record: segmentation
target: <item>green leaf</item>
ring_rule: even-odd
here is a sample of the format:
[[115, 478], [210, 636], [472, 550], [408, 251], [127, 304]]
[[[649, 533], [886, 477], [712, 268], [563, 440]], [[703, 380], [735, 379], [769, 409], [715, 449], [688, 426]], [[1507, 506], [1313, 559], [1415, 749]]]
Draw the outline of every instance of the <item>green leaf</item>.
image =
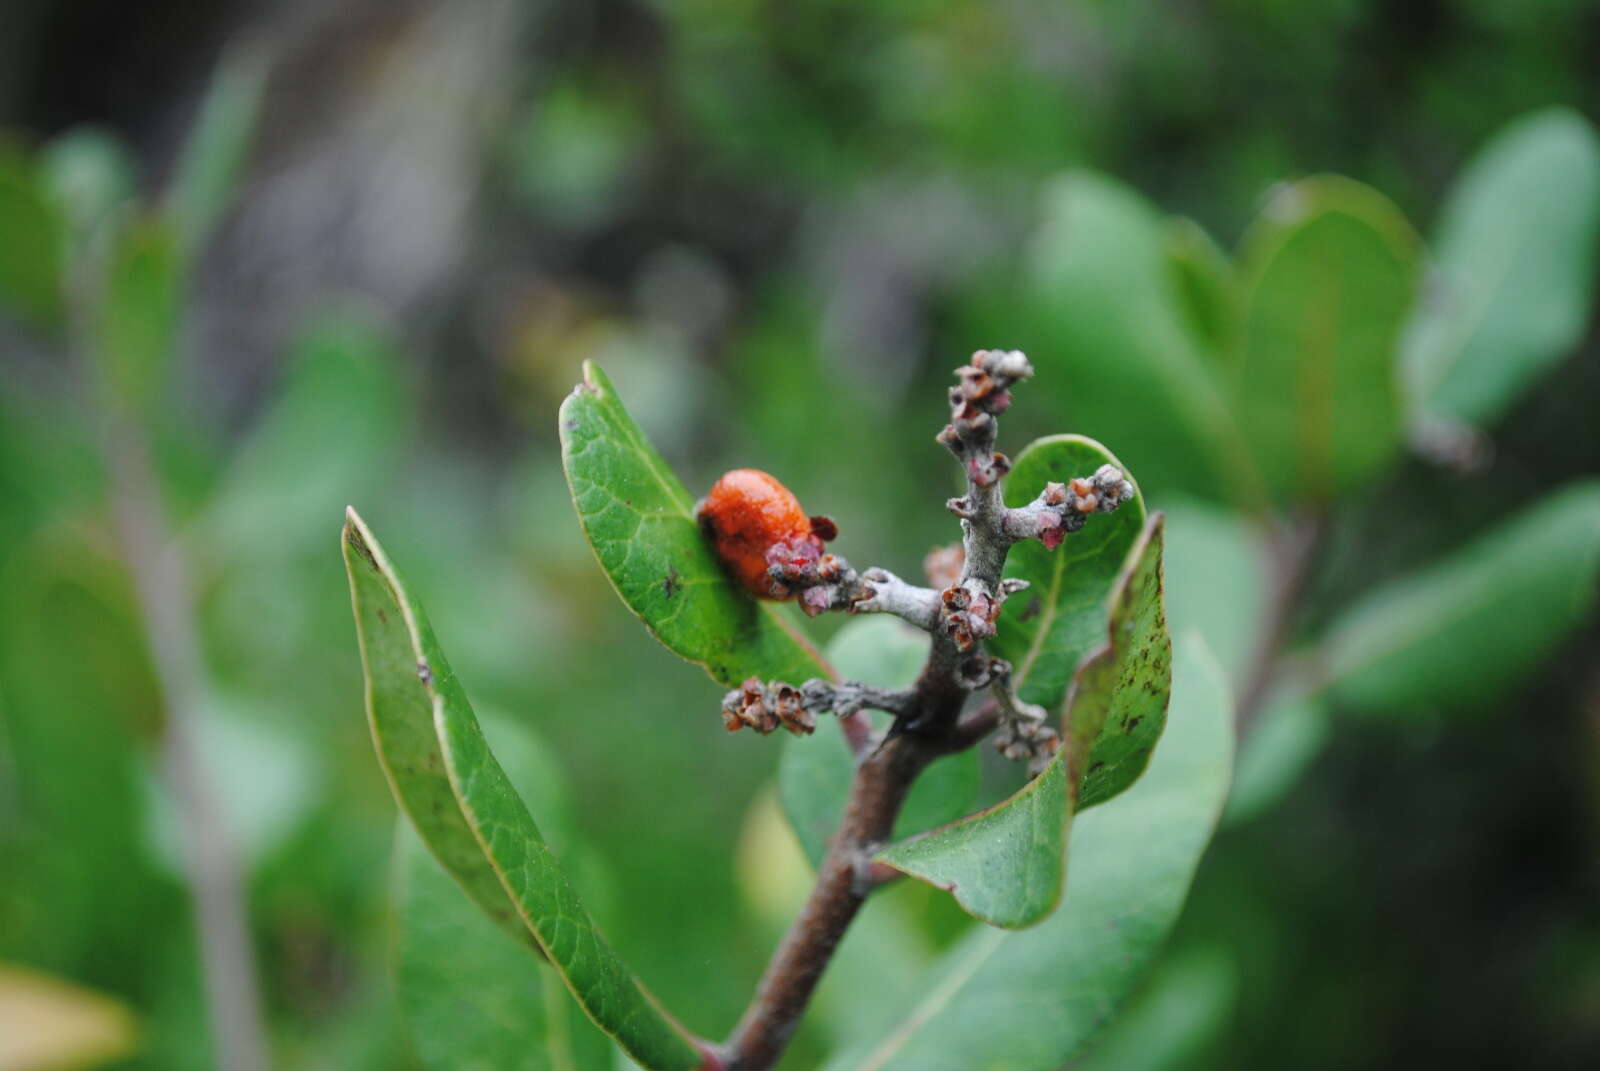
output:
[[1506, 127], [1474, 158], [1452, 188], [1441, 211], [1433, 244], [1435, 274], [1410, 323], [1405, 349], [1406, 382], [1415, 405], [1427, 416], [1477, 424], [1493, 423], [1528, 385], [1576, 347], [1587, 328], [1593, 296], [1596, 244], [1600, 237], [1600, 140], [1584, 117], [1563, 107], [1531, 114]]
[[1039, 776], [1000, 805], [924, 836], [896, 843], [876, 858], [928, 883], [948, 890], [967, 913], [999, 927], [1030, 926], [1049, 916], [1060, 902], [1065, 874], [1067, 833], [1074, 814], [1124, 792], [1142, 773], [1164, 727], [1171, 682], [1171, 640], [1167, 632], [1161, 594], [1161, 515], [1151, 516], [1109, 596], [1109, 621], [1101, 635], [1110, 637], [1078, 666], [1063, 716], [1063, 748]]
[[1243, 741], [1235, 772], [1234, 782], [1222, 820], [1224, 828], [1248, 822], [1272, 808], [1292, 790], [1327, 743], [1332, 729], [1326, 704], [1318, 698], [1296, 692], [1274, 697]]
[[64, 314], [64, 272], [67, 229], [62, 211], [47, 191], [35, 163], [19, 149], [0, 143], [0, 305], [19, 317], [46, 327], [59, 326]]
[[1397, 360], [1399, 337], [1415, 291], [1418, 242], [1399, 211], [1376, 191], [1338, 176], [1320, 176], [1290, 185], [1275, 197], [1244, 243], [1244, 323], [1234, 375], [1234, 393], [1239, 422], [1268, 485], [1281, 499], [1322, 501], [1364, 485], [1392, 460], [1402, 444], [1401, 405]]
[[[855, 764], [842, 733], [825, 723], [811, 738], [787, 737], [783, 743], [778, 770], [779, 799], [805, 854], [814, 867], [819, 863], [842, 817]], [[849, 620], [836, 634], [827, 649], [828, 660], [844, 678], [888, 689], [911, 685], [927, 657], [929, 642], [926, 634], [889, 615], [869, 615]], [[978, 755], [974, 749], [937, 759], [916, 781], [896, 823], [893, 835], [898, 838], [922, 832], [968, 813], [976, 802], [980, 779]], [[887, 726], [888, 717], [876, 711], [878, 729]]]
[[346, 315], [323, 319], [309, 326], [291, 347], [286, 376], [269, 407], [237, 451], [201, 521], [197, 548], [223, 561], [285, 557], [324, 543], [326, 517], [351, 497], [378, 494], [387, 484], [395, 445], [404, 419], [405, 401], [399, 354], [385, 331], [359, 317]]
[[[1071, 535], [1053, 552], [1034, 539], [1014, 545], [1008, 554], [1005, 576], [1029, 581], [1030, 587], [1010, 599], [997, 623], [997, 633], [988, 646], [1013, 665], [1013, 681], [1023, 699], [1054, 711], [1060, 709], [1072, 676], [1085, 656], [1104, 644], [1111, 592], [1146, 522], [1146, 509], [1142, 493], [1137, 493], [1112, 514], [1092, 516], [1083, 530]], [[1121, 461], [1099, 443], [1080, 435], [1057, 435], [1037, 440], [1022, 450], [1003, 486], [1006, 504], [1015, 508], [1033, 500], [1047, 483], [1089, 476], [1104, 464], [1114, 465], [1133, 478]]]
[[1343, 613], [1331, 626], [1324, 645], [1325, 672], [1338, 702], [1362, 709], [1402, 713], [1421, 707], [1477, 707], [1490, 703], [1533, 670], [1557, 642], [1592, 610], [1600, 567], [1600, 480], [1575, 483], [1520, 511], [1450, 555], [1367, 596]]
[[498, 1071], [503, 1068], [541, 1071], [594, 1065], [574, 1059], [575, 1045], [593, 1049], [600, 1036], [587, 1021], [573, 1022], [570, 1009], [576, 1009], [551, 969], [528, 954], [526, 947], [498, 930], [468, 899], [429, 853], [409, 824], [397, 824], [394, 877], [396, 906], [395, 961], [397, 995], [407, 1026], [413, 1055], [424, 1071]]
[[125, 145], [109, 131], [93, 127], [77, 127], [52, 140], [42, 151], [40, 164], [51, 188], [81, 238], [131, 200], [134, 194], [136, 167]]
[[1163, 227], [1163, 243], [1170, 286], [1192, 335], [1205, 343], [1208, 352], [1219, 355], [1230, 350], [1238, 324], [1239, 302], [1233, 268], [1225, 252], [1199, 224], [1187, 218], [1173, 216]]
[[718, 683], [731, 688], [750, 676], [799, 682], [812, 677], [833, 675], [787, 614], [776, 604], [755, 600], [729, 578], [694, 519], [694, 500], [646, 439], [622, 405], [606, 375], [592, 362], [585, 362], [584, 379], [560, 407], [560, 432], [566, 476], [583, 530], [601, 566], [623, 600], [662, 644], [684, 659], [702, 665]]
[[1081, 1060], [1074, 1063], [1074, 1071], [1173, 1071], [1205, 1065], [1204, 1051], [1233, 1025], [1240, 988], [1240, 971], [1232, 950], [1219, 946], [1206, 946], [1170, 952], [1155, 969], [1151, 977]]
[[223, 59], [202, 102], [200, 112], [181, 153], [168, 195], [168, 205], [177, 225], [186, 260], [203, 243], [228, 206], [256, 129], [267, 78], [266, 56], [257, 48], [246, 46], [233, 49]]
[[523, 925], [594, 1022], [642, 1065], [659, 1069], [698, 1068], [702, 1057], [687, 1036], [664, 1015], [599, 934], [519, 796], [489, 750], [462, 687], [446, 661], [423, 614], [363, 521], [351, 510], [342, 540], [367, 683], [367, 707], [376, 748], [396, 799], [431, 852], [478, 906], [502, 927], [516, 933]]
[[1233, 733], [1231, 704], [1221, 669], [1198, 636], [1188, 635], [1181, 641], [1170, 726], [1144, 777], [1128, 792], [1075, 823], [1071, 841], [1072, 872], [1064, 907], [1042, 925], [1023, 933], [977, 928], [951, 948], [916, 997], [882, 1013], [827, 1065], [828, 1071], [911, 1071], [1053, 1071], [1077, 1055], [1127, 999], [1156, 956], [1179, 913], [1196, 866], [1210, 837], [1227, 788]]
[[1162, 219], [1139, 195], [1102, 175], [1076, 170], [1059, 178], [1046, 193], [1043, 220], [1030, 248], [1028, 289], [1046, 335], [1034, 356], [1041, 373], [1034, 387], [1054, 396], [1072, 427], [1116, 445], [1147, 481], [1230, 502], [1252, 502], [1260, 496], [1249, 459], [1235, 430], [1215, 361], [1191, 326], [1188, 298], [1175, 290]]
[[1164, 590], [1170, 629], [1174, 634], [1194, 630], [1205, 636], [1232, 679], [1240, 680], [1254, 654], [1263, 610], [1266, 582], [1261, 565], [1266, 558], [1259, 530], [1238, 514], [1198, 502], [1163, 498], [1163, 512], [1165, 517]]
[[135, 409], [143, 408], [160, 389], [174, 349], [180, 309], [181, 272], [176, 234], [170, 225], [159, 217], [147, 216], [130, 220], [117, 236], [109, 255], [98, 324], [98, 356], [106, 383], [116, 398]]

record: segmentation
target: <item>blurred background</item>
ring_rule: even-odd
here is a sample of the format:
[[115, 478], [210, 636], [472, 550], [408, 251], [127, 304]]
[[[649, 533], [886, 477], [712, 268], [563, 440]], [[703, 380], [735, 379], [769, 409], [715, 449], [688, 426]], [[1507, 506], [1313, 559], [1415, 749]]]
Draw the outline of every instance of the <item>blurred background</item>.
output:
[[[276, 1068], [431, 1067], [407, 1028], [392, 969], [394, 804], [374, 760], [337, 537], [342, 508], [354, 503], [425, 604], [493, 739], [544, 800], [536, 809], [621, 956], [691, 1029], [722, 1037], [740, 1010], [808, 878], [772, 798], [777, 747], [719, 724], [720, 689], [658, 647], [618, 601], [583, 541], [566, 492], [554, 423], [582, 361], [596, 359], [692, 492], [750, 464], [781, 475], [811, 510], [837, 518], [846, 555], [915, 577], [928, 548], [958, 537], [942, 505], [959, 476], [934, 442], [954, 366], [979, 346], [1026, 349], [1037, 367], [1001, 432], [1013, 454], [1035, 434], [1099, 434], [1171, 518], [1170, 615], [1209, 634], [1250, 703], [1237, 790], [1168, 952], [1121, 1025], [1086, 1060], [1104, 1067], [1593, 1067], [1600, 1063], [1600, 636], [1593, 615], [1600, 347], [1590, 326], [1600, 167], [1586, 118], [1600, 108], [1600, 6], [1575, 0], [769, 4], [753, 0], [9, 1], [0, 9], [0, 1068], [216, 1066], [195, 904], [242, 912], [245, 942], [222, 955], [222, 977], [255, 978], [227, 996], [248, 1046], [254, 1005]], [[1539, 351], [1490, 403], [1411, 415], [1358, 480], [1277, 494], [1268, 506], [1222, 494], [1141, 370], [1165, 323], [1126, 282], [1147, 236], [1232, 279], [1223, 251], [1243, 248], [1240, 292], [1249, 292], [1247, 237], [1301, 177], [1336, 171], [1377, 190], [1470, 276], [1474, 222], [1512, 235], [1479, 275], [1509, 281]], [[928, 961], [968, 923], [941, 897], [907, 883], [873, 904], [860, 925], [907, 970]], [[872, 972], [842, 963], [785, 1067], [814, 1067], [849, 1024], [849, 991]], [[1423, 633], [1421, 669], [1399, 645], [1388, 675], [1330, 689], [1326, 671], [1363, 636]], [[1489, 145], [1555, 145], [1529, 172], [1514, 160], [1469, 189], [1456, 184]], [[1518, 314], [1485, 297], [1459, 313], [1516, 335]], [[1527, 508], [1554, 503], [1532, 531], [1495, 541]], [[1492, 198], [1506, 168], [1527, 178], [1502, 204]], [[1423, 277], [1412, 333], [1440, 286]], [[1227, 326], [1187, 330], [1226, 350]], [[1556, 205], [1541, 231], [1516, 212]]]

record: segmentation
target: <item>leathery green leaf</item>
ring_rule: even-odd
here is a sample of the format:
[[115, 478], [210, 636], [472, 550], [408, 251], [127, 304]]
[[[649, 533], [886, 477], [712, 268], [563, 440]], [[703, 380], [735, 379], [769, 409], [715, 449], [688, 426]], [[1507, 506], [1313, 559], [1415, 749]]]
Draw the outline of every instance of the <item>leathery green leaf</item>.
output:
[[591, 1065], [577, 1062], [573, 1049], [581, 1046], [603, 1060], [609, 1045], [580, 1014], [553, 972], [494, 926], [467, 898], [433, 858], [408, 823], [397, 823], [393, 877], [396, 912], [394, 946], [397, 997], [405, 1019], [412, 1052], [422, 1069], [542, 1071]]
[[1180, 640], [1170, 725], [1145, 774], [1131, 790], [1075, 822], [1071, 839], [1072, 871], [1063, 908], [1040, 926], [1021, 934], [979, 927], [951, 948], [916, 994], [876, 1014], [826, 1066], [827, 1071], [970, 1071], [1053, 1071], [1077, 1056], [1126, 1001], [1154, 961], [1181, 910], [1192, 876], [1213, 830], [1227, 790], [1233, 739], [1231, 702], [1222, 670], [1196, 633]]
[[534, 941], [594, 1022], [636, 1061], [651, 1069], [689, 1069], [701, 1066], [701, 1055], [685, 1033], [664, 1014], [601, 937], [524, 804], [488, 748], [462, 686], [450, 668], [421, 609], [362, 520], [350, 510], [342, 541], [367, 683], [367, 708], [377, 752], [397, 801], [430, 851], [466, 892], [497, 923]]
[[1447, 196], [1432, 244], [1434, 276], [1409, 326], [1405, 351], [1406, 381], [1414, 402], [1427, 416], [1480, 424], [1492, 423], [1533, 379], [1576, 347], [1588, 325], [1600, 224], [1600, 139], [1586, 119], [1568, 109], [1552, 109], [1522, 118], [1502, 131], [1473, 160]]
[[586, 362], [583, 380], [561, 406], [559, 417], [564, 468], [582, 528], [603, 570], [623, 600], [666, 648], [701, 666], [719, 683], [730, 688], [750, 677], [799, 681], [832, 673], [800, 632], [789, 608], [754, 599], [729, 578], [694, 518], [694, 500], [625, 410], [608, 378], [594, 362]]
[[[988, 646], [1013, 665], [1013, 681], [1023, 699], [1051, 710], [1059, 709], [1076, 668], [1085, 656], [1104, 643], [1110, 593], [1146, 521], [1146, 509], [1142, 494], [1138, 492], [1111, 514], [1091, 516], [1083, 529], [1071, 535], [1053, 552], [1032, 539], [1015, 545], [1008, 554], [1006, 576], [1029, 581], [1029, 588], [1009, 599], [997, 623], [997, 632]], [[1034, 499], [1046, 484], [1090, 476], [1103, 464], [1115, 465], [1133, 480], [1122, 463], [1098, 442], [1080, 435], [1059, 435], [1036, 440], [1022, 451], [1004, 485], [1005, 504], [1016, 508]]]
[[64, 313], [63, 281], [68, 227], [62, 210], [49, 193], [34, 161], [24, 151], [0, 142], [0, 308], [50, 328], [59, 325]]
[[[855, 764], [842, 733], [824, 723], [812, 737], [785, 738], [777, 772], [780, 803], [808, 860], [816, 867], [844, 812]], [[844, 678], [888, 689], [911, 685], [926, 658], [929, 645], [927, 634], [887, 615], [866, 615], [847, 622], [828, 645], [827, 656]], [[896, 823], [894, 837], [907, 837], [953, 820], [970, 811], [977, 800], [980, 778], [978, 752], [970, 750], [937, 759], [916, 781]], [[889, 715], [871, 712], [880, 730], [888, 725]]]
[[1392, 460], [1403, 442], [1398, 362], [1400, 334], [1415, 293], [1418, 241], [1399, 211], [1376, 191], [1346, 179], [1323, 175], [1288, 186], [1272, 201], [1246, 240], [1243, 258], [1245, 300], [1242, 331], [1234, 371], [1235, 410], [1258, 466], [1271, 489], [1282, 499], [1323, 501], [1363, 485]]
[[1338, 617], [1327, 633], [1322, 658], [1336, 700], [1364, 710], [1404, 713], [1424, 707], [1482, 707], [1522, 679], [1594, 607], [1600, 564], [1600, 481], [1590, 480], [1568, 486], [1527, 507], [1453, 553], [1370, 594]]
[[999, 927], [1022, 927], [1041, 922], [1060, 904], [1066, 866], [1067, 833], [1075, 813], [1120, 794], [1140, 776], [1163, 730], [1171, 687], [1171, 640], [1167, 631], [1161, 591], [1161, 515], [1150, 517], [1111, 593], [1104, 645], [1083, 659], [1074, 677], [1063, 715], [1063, 747], [1040, 775], [1002, 804], [924, 836], [899, 842], [880, 853], [876, 858], [931, 884], [947, 889], [967, 913]]
[[1257, 505], [1263, 494], [1228, 408], [1228, 398], [1209, 344], [1194, 322], [1192, 297], [1172, 270], [1163, 218], [1137, 192], [1092, 171], [1070, 171], [1052, 182], [1043, 196], [1043, 218], [1028, 250], [1026, 295], [1045, 337], [1034, 358], [1041, 374], [1031, 389], [1054, 393], [1075, 427], [1119, 446], [1151, 484], [1207, 496], [1235, 505]]

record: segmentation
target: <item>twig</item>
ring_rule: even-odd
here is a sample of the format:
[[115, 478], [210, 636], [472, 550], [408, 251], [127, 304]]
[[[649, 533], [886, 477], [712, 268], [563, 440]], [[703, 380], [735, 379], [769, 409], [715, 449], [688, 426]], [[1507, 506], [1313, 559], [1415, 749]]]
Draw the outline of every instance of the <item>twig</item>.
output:
[[1236, 718], [1237, 732], [1242, 737], [1259, 717], [1277, 679], [1284, 651], [1292, 638], [1296, 618], [1328, 530], [1328, 519], [1325, 513], [1307, 513], [1291, 519], [1269, 535], [1271, 572], [1262, 623], [1249, 667], [1240, 686]]
[[112, 477], [113, 510], [118, 537], [137, 592], [140, 614], [166, 710], [161, 738], [162, 770], [182, 827], [187, 876], [195, 899], [197, 939], [202, 960], [204, 985], [214, 1028], [214, 1048], [218, 1066], [229, 1071], [265, 1071], [269, 1064], [242, 878], [218, 799], [198, 749], [195, 730], [204, 700], [205, 680], [187, 570], [161, 516], [148, 458], [141, 438], [124, 425], [108, 431], [106, 454]]
[[[723, 710], [726, 726], [809, 733], [822, 710], [838, 712], [858, 759], [844, 816], [818, 871], [817, 881], [803, 910], [773, 956], [748, 1009], [717, 1056], [728, 1071], [764, 1071], [779, 1060], [843, 935], [869, 894], [896, 876], [872, 858], [888, 841], [898, 814], [916, 778], [935, 758], [972, 747], [1000, 727], [1005, 754], [1036, 760], [1050, 751], [1056, 737], [1039, 708], [1019, 701], [1010, 688], [1010, 666], [981, 649], [1006, 599], [1026, 585], [1001, 578], [1009, 547], [1022, 539], [1037, 538], [1053, 549], [1091, 513], [1112, 511], [1133, 492], [1130, 483], [1111, 465], [1070, 485], [1050, 484], [1027, 506], [1008, 510], [1000, 496], [999, 482], [1011, 466], [995, 448], [996, 416], [1010, 404], [1009, 386], [1033, 373], [1020, 352], [981, 351], [958, 373], [959, 383], [951, 392], [952, 421], [937, 438], [955, 453], [967, 475], [967, 494], [947, 504], [962, 520], [963, 546], [958, 573], [952, 555], [941, 551], [937, 564], [948, 582], [942, 590], [913, 586], [880, 569], [857, 573], [836, 556], [773, 565], [773, 578], [799, 593], [805, 611], [889, 612], [930, 633], [930, 651], [916, 682], [907, 690], [876, 689], [849, 682], [808, 681], [801, 687], [752, 679], [725, 697]], [[894, 727], [875, 749], [861, 708], [885, 709], [896, 716]], [[963, 715], [970, 695], [991, 688], [994, 698]]]

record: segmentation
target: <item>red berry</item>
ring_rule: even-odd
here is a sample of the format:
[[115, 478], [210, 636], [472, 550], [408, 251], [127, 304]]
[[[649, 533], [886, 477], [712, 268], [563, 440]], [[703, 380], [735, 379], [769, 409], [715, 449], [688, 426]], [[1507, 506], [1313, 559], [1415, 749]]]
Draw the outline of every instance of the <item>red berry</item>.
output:
[[820, 559], [823, 539], [831, 539], [836, 530], [829, 519], [808, 517], [795, 495], [773, 476], [755, 469], [739, 469], [723, 474], [699, 505], [697, 514], [719, 557], [746, 589], [759, 598], [786, 600], [794, 596], [794, 590], [774, 579], [769, 571], [775, 560]]

